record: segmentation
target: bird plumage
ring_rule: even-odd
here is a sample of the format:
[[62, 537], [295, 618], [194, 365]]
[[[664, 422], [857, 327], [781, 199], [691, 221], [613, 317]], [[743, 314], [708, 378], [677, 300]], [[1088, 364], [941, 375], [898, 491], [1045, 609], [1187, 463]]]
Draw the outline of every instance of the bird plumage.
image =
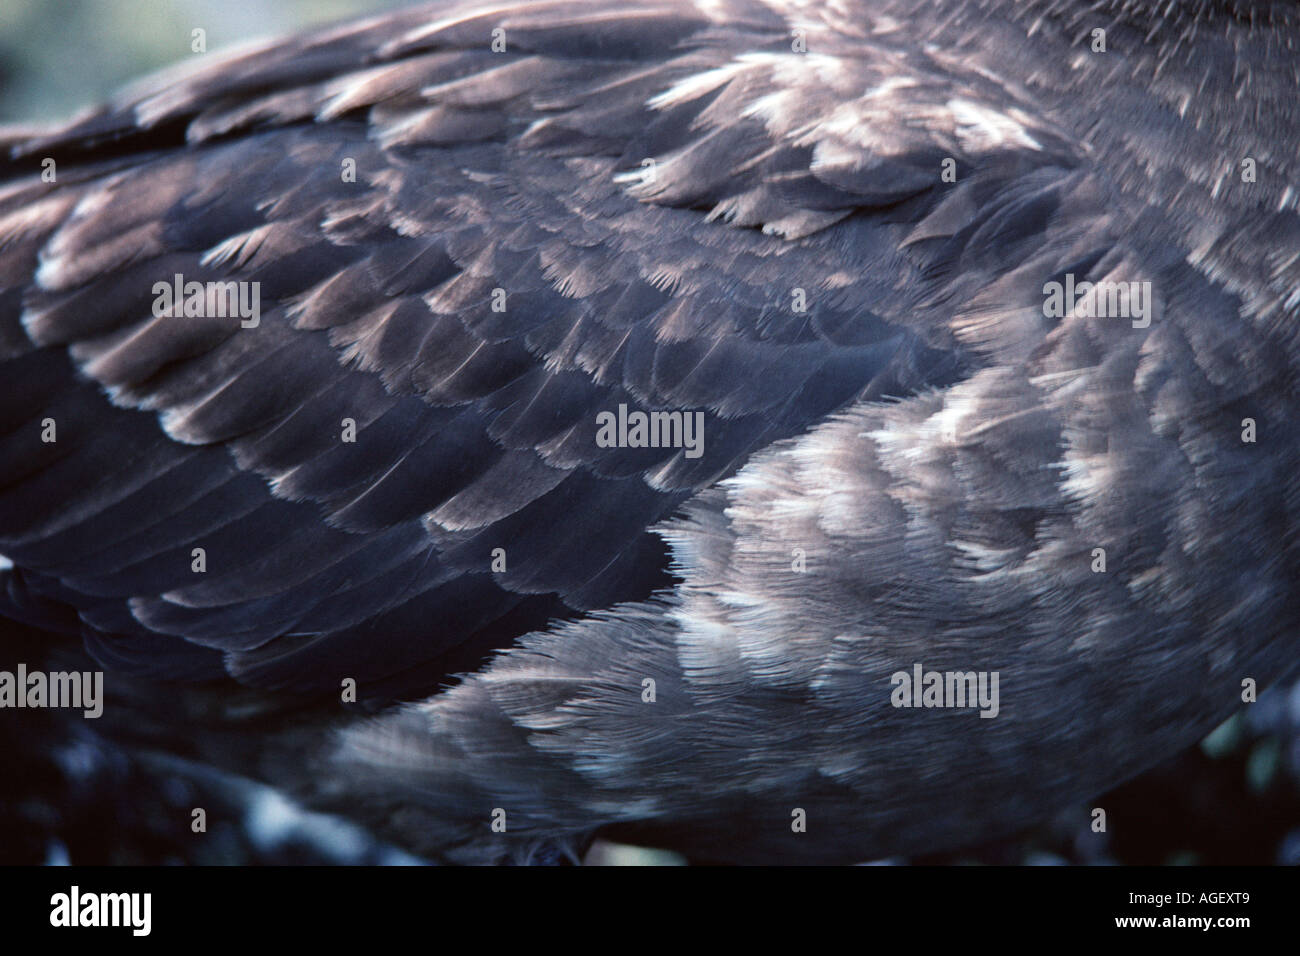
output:
[[[1294, 660], [1296, 333], [1298, 293], [1296, 10], [1292, 4], [878, 3], [441, 3], [242, 51], [142, 84], [61, 129], [12, 136], [0, 198], [0, 550], [11, 562], [12, 615], [79, 630], [90, 653], [116, 672], [154, 678], [227, 676], [270, 693], [333, 695], [347, 677], [375, 704], [434, 696], [349, 727], [314, 756], [316, 799], [402, 816], [409, 843], [449, 859], [494, 860], [533, 840], [578, 840], [599, 829], [717, 859], [849, 860], [960, 843], [1118, 782], [1201, 734], [1238, 704], [1242, 679], [1275, 680]], [[892, 707], [890, 675], [915, 663], [1003, 674], [1000, 716]], [[620, 407], [704, 413], [704, 450], [600, 447], [597, 416]], [[155, 281], [260, 282], [261, 322], [152, 315]], [[1045, 284], [1065, 280], [1150, 283], [1151, 321], [1045, 313]], [[792, 809], [807, 811], [809, 832], [791, 832]]]

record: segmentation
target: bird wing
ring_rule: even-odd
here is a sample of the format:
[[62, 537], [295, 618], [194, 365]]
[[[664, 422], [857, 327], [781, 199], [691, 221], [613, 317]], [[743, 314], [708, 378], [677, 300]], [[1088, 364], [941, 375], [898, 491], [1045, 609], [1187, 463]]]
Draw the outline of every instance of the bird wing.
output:
[[[1008, 322], [998, 295], [1051, 267], [1088, 272], [1117, 242], [1113, 217], [1056, 213], [1101, 205], [1078, 148], [1013, 89], [935, 59], [897, 30], [857, 38], [797, 25], [762, 4], [562, 3], [431, 6], [210, 59], [144, 83], [62, 128], [13, 140], [0, 195], [0, 551], [15, 563], [14, 611], [78, 627], [101, 662], [145, 674], [195, 676], [224, 671], [255, 685], [313, 692], [355, 677], [368, 695], [407, 694], [552, 620], [645, 597], [669, 580], [667, 548], [651, 528], [762, 449], [857, 403], [898, 399], [962, 380], [978, 367], [1029, 353], [1050, 325], [1023, 308]], [[703, 414], [703, 449], [600, 447], [597, 416], [620, 408]], [[156, 284], [183, 281], [257, 283], [260, 319], [155, 315]]]
[[[854, 55], [814, 32], [807, 57], [747, 55], [677, 83], [653, 102], [670, 111], [707, 97], [686, 147], [653, 152], [661, 171], [701, 151], [702, 168], [641, 187], [648, 200], [687, 204], [733, 224], [772, 227], [773, 183], [803, 179], [801, 210], [841, 211], [814, 198], [825, 184], [857, 197], [850, 215], [785, 242], [852, 255], [883, 248], [885, 258], [858, 260], [872, 276], [899, 275], [896, 293], [869, 292], [856, 315], [871, 311], [957, 357], [957, 376], [884, 402], [865, 395], [794, 435], [767, 445], [657, 528], [672, 550], [674, 588], [535, 633], [451, 691], [349, 730], [336, 757], [377, 803], [423, 812], [419, 829], [435, 851], [474, 860], [504, 854], [508, 837], [487, 834], [489, 813], [509, 818], [511, 840], [605, 832], [636, 842], [682, 847], [701, 859], [845, 861], [969, 842], [1114, 785], [1202, 735], [1239, 704], [1243, 682], [1277, 680], [1294, 662], [1295, 507], [1300, 459], [1284, 436], [1296, 409], [1294, 363], [1300, 228], [1288, 172], [1295, 160], [1269, 148], [1264, 125], [1177, 121], [1186, 104], [1186, 75], [1147, 77], [1139, 56], [1084, 64], [1046, 43], [1017, 75], [1036, 77], [1039, 108], [1026, 106], [1010, 79], [1002, 90], [982, 86], [1014, 48], [998, 48], [999, 24], [968, 4], [983, 54], [924, 56], [881, 23], [862, 25]], [[1002, 698], [982, 720], [969, 710], [897, 708], [890, 690], [914, 669], [1002, 676]], [[1294, 117], [1294, 67], [1281, 55], [1252, 64], [1288, 79], [1259, 93], [1210, 42], [1201, 88], [1213, 102], [1241, 98], [1256, 116]], [[1144, 286], [1146, 316], [1045, 311], [1048, 285], [1068, 280]], [[790, 142], [813, 146], [804, 170], [748, 186], [729, 158], [759, 156]], [[708, 153], [704, 144], [736, 116], [762, 118], [765, 146]], [[1272, 167], [1258, 187], [1235, 174], [1243, 151]], [[906, 186], [913, 159], [922, 191], [873, 204], [861, 198]], [[924, 178], [947, 154], [960, 159], [956, 183]], [[1044, 115], [1074, 124], [1074, 138], [1055, 131]], [[1244, 437], [1257, 426], [1272, 431], [1260, 444]], [[1142, 36], [1115, 32], [1138, 50]], [[1097, 103], [1101, 75], [1114, 81]]]

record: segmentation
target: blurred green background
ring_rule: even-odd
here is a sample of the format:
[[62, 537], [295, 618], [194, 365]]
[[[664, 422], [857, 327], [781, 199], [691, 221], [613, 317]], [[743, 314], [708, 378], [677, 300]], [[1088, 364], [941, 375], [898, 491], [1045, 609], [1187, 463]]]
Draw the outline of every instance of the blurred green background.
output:
[[289, 33], [308, 25], [412, 5], [414, 0], [0, 0], [0, 122], [40, 122], [60, 119], [107, 96], [117, 87], [159, 67], [190, 57], [191, 30], [199, 26], [206, 31], [208, 52], [249, 40]]

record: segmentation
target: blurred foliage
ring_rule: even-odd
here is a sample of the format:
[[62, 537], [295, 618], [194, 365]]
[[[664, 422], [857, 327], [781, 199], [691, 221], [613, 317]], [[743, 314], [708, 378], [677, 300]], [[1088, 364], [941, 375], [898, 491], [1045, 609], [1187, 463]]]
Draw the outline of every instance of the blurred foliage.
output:
[[191, 31], [197, 27], [206, 30], [207, 51], [212, 52], [243, 42], [290, 33], [309, 25], [411, 5], [413, 0], [0, 0], [0, 122], [40, 122], [60, 119], [111, 94], [114, 89], [153, 70], [199, 54], [191, 53]]

